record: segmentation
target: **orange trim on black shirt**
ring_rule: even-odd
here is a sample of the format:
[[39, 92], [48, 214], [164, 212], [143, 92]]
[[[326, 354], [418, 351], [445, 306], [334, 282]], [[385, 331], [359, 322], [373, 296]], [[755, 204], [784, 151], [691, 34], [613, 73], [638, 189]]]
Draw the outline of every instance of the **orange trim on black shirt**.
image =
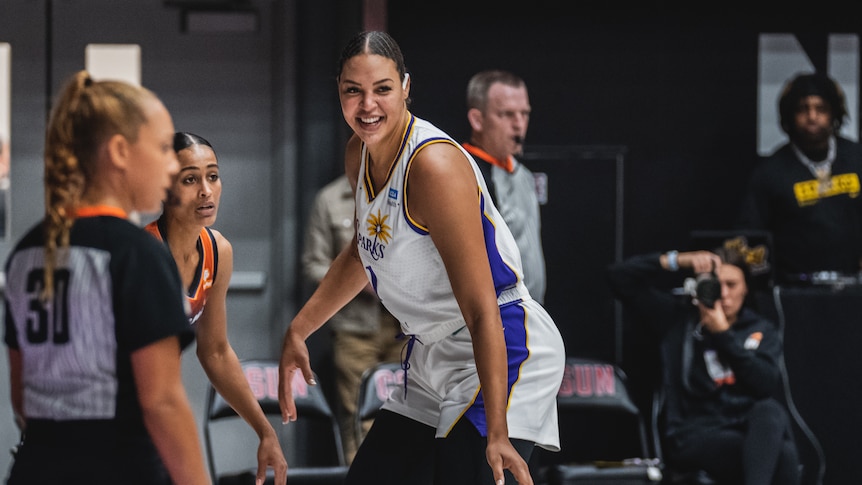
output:
[[462, 145], [469, 153], [487, 162], [497, 166], [505, 170], [511, 174], [514, 170], [514, 164], [510, 155], [505, 161], [499, 160], [482, 149], [466, 142], [462, 143]]
[[88, 206], [78, 207], [75, 211], [75, 217], [82, 218], [86, 217], [107, 216], [112, 216], [123, 219], [128, 219], [127, 213], [121, 208], [113, 206], [103, 205], [95, 205], [93, 206]]

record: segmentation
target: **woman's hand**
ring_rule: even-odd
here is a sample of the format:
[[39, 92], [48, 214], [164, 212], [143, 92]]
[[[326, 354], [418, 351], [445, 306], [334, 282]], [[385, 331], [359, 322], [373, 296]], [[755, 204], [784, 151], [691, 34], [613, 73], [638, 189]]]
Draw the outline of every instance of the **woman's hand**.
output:
[[718, 271], [721, 265], [721, 260], [719, 256], [709, 251], [694, 251], [692, 252], [683, 252], [678, 254], [678, 263], [680, 268], [686, 268], [690, 269], [696, 274]]
[[533, 485], [533, 481], [530, 473], [529, 467], [525, 461], [515, 449], [509, 439], [495, 441], [489, 439], [486, 451], [486, 457], [490, 466], [491, 466], [496, 485], [502, 485], [504, 481], [503, 469], [508, 469], [512, 474], [519, 485]]
[[712, 333], [718, 333], [723, 332], [729, 329], [730, 325], [727, 319], [721, 304], [718, 301], [713, 308], [708, 307], [701, 303], [698, 303], [701, 319], [701, 323], [704, 329]]
[[292, 393], [292, 383], [295, 371], [299, 369], [305, 377], [306, 382], [310, 385], [316, 385], [310, 365], [308, 349], [304, 339], [293, 332], [289, 327], [285, 334], [279, 366], [279, 379], [278, 394], [283, 423], [296, 420], [297, 416], [296, 408]]

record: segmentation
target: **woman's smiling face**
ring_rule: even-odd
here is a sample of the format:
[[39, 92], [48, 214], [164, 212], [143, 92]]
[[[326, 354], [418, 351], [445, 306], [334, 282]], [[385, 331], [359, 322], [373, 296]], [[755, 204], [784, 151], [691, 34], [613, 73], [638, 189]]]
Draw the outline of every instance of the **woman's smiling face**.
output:
[[347, 60], [343, 65], [339, 81], [339, 97], [344, 118], [353, 131], [368, 145], [373, 145], [378, 141], [385, 139], [395, 130], [403, 129], [402, 121], [407, 109], [406, 101], [409, 94], [409, 82], [402, 84], [396, 63], [387, 57], [374, 54], [361, 53]]

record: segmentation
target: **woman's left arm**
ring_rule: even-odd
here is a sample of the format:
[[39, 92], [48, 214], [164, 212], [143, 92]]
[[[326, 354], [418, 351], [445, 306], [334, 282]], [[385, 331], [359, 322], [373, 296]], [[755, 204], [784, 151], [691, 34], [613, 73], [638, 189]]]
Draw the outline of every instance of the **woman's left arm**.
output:
[[230, 344], [227, 335], [226, 296], [233, 269], [233, 256], [231, 244], [220, 232], [213, 230], [218, 248], [218, 267], [215, 281], [207, 296], [207, 300], [202, 315], [196, 324], [197, 356], [212, 385], [232, 408], [253, 428], [260, 440], [257, 454], [258, 462], [257, 478], [264, 479], [267, 467], [272, 467], [275, 472], [275, 483], [282, 484], [286, 483], [287, 463], [278, 440], [276, 432], [264, 414], [247, 381], [238, 358]]
[[510, 443], [506, 418], [507, 394], [507, 358], [502, 323], [484, 240], [478, 183], [470, 163], [458, 148], [447, 143], [437, 143], [425, 147], [417, 154], [408, 177], [409, 205], [411, 216], [427, 229], [445, 265], [453, 291], [472, 337], [474, 356], [484, 398], [488, 433], [487, 457], [496, 481], [502, 479], [504, 467], [512, 472], [519, 484], [533, 484], [527, 465]]

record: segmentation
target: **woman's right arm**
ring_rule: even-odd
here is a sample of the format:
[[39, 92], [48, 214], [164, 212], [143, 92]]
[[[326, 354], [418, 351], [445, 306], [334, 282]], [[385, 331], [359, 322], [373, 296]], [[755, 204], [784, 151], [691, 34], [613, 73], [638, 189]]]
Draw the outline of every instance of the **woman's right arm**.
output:
[[339, 310], [354, 298], [367, 284], [368, 280], [354, 244], [346, 245], [333, 262], [323, 279], [312, 295], [295, 316], [289, 325], [284, 336], [279, 367], [279, 400], [284, 424], [297, 418], [291, 385], [294, 371], [300, 369], [307, 383], [314, 385], [308, 350], [304, 341], [325, 323]]
[[[369, 282], [359, 257], [356, 244], [347, 244], [339, 253], [312, 295], [295, 316], [289, 325], [284, 336], [279, 366], [279, 400], [283, 423], [296, 419], [295, 403], [292, 397], [292, 385], [293, 373], [299, 368], [308, 384], [314, 384], [308, 351], [305, 341], [312, 333], [322, 326], [338, 311], [353, 299]], [[345, 169], [354, 191], [359, 162], [359, 139], [354, 136], [348, 143], [346, 151]]]
[[137, 350], [132, 353], [131, 360], [136, 385], [145, 425], [174, 483], [194, 485], [211, 483], [205, 466], [195, 423], [195, 418], [182, 383], [181, 370], [181, 350], [177, 337], [167, 337]]

